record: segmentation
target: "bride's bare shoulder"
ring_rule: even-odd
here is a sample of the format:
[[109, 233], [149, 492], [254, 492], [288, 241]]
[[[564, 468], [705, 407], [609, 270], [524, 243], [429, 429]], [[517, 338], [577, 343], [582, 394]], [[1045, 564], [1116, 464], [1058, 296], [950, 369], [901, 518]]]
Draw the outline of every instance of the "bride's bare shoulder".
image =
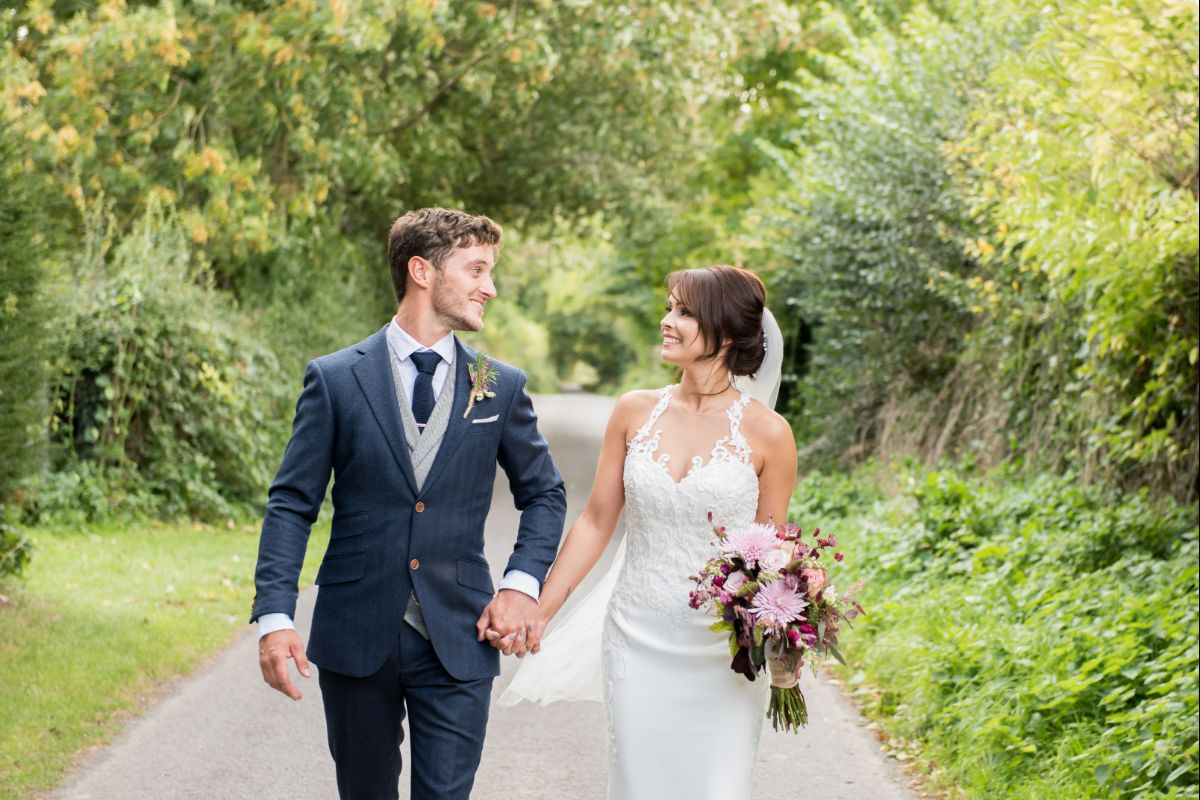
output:
[[627, 392], [618, 399], [614, 408], [613, 417], [620, 415], [623, 417], [631, 414], [636, 415], [640, 414], [645, 415], [650, 413], [658, 401], [660, 390], [650, 390], [640, 389]]
[[641, 425], [650, 414], [658, 401], [659, 395], [659, 390], [632, 390], [619, 397], [613, 409], [610, 419], [610, 424], [617, 424], [626, 430], [635, 429]]
[[756, 400], [752, 400], [743, 412], [742, 427], [743, 435], [749, 439], [752, 449], [756, 443], [769, 446], [784, 441], [794, 446], [794, 437], [790, 425], [785, 417]]

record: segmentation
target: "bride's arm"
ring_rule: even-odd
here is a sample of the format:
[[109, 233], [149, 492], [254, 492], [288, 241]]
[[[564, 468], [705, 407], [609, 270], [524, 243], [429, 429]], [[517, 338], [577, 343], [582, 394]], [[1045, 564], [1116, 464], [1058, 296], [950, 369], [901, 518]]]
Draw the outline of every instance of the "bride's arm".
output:
[[793, 434], [787, 421], [780, 415], [763, 407], [762, 414], [753, 421], [753, 429], [749, 432], [758, 441], [750, 442], [755, 452], [763, 453], [763, 461], [759, 475], [759, 502], [756, 515], [756, 522], [781, 524], [787, 521], [787, 514], [797, 474], [796, 447]]
[[584, 509], [571, 527], [542, 589], [539, 602], [541, 620], [546, 623], [553, 617], [595, 564], [611, 539], [624, 503], [623, 471], [628, 433], [632, 430], [630, 423], [645, 402], [641, 395], [651, 393], [631, 392], [620, 399], [614, 408], [606, 429], [593, 485]]

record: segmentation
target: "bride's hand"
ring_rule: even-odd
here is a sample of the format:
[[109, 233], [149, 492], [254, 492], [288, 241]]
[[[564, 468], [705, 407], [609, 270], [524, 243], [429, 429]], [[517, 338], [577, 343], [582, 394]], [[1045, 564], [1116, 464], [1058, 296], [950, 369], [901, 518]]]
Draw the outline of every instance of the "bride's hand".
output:
[[487, 641], [506, 655], [515, 655], [522, 657], [529, 652], [536, 652], [540, 647], [540, 635], [545, 626], [541, 621], [537, 601], [522, 592], [510, 589], [502, 589], [483, 611], [477, 623], [478, 641]]

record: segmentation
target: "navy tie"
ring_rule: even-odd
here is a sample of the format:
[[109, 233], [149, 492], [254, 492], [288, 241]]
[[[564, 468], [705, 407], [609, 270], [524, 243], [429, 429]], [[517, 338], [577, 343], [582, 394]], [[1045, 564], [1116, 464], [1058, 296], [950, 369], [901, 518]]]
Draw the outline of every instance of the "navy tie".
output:
[[412, 406], [413, 415], [418, 425], [425, 425], [434, 409], [435, 401], [432, 380], [436, 368], [442, 359], [436, 352], [425, 351], [423, 352], [413, 352], [410, 356], [418, 371], [414, 384]]

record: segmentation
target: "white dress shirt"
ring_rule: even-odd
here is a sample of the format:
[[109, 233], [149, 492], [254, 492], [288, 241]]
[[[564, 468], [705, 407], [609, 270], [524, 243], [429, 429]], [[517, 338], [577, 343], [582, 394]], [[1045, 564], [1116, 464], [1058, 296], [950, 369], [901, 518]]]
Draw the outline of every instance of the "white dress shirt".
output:
[[[439, 395], [453, 366], [457, 349], [453, 333], [448, 334], [430, 347], [425, 347], [402, 329], [393, 316], [386, 334], [391, 355], [398, 363], [401, 381], [407, 398], [412, 398], [413, 388], [418, 373], [415, 363], [410, 357], [413, 352], [424, 351], [435, 351], [442, 359], [436, 368], [431, 381], [435, 398]], [[540, 595], [540, 583], [535, 577], [521, 570], [514, 569], [506, 573], [498, 589], [511, 589], [522, 592], [537, 601]], [[277, 630], [294, 629], [293, 620], [285, 613], [270, 613], [262, 616], [257, 620], [260, 638]]]
[[432, 377], [432, 387], [435, 400], [440, 395], [455, 360], [456, 350], [454, 334], [450, 333], [429, 347], [422, 345], [400, 327], [393, 317], [386, 334], [390, 352], [398, 364], [401, 381], [406, 397], [412, 403], [414, 384], [419, 371], [410, 355], [415, 352], [430, 351], [437, 353], [441, 358]]

